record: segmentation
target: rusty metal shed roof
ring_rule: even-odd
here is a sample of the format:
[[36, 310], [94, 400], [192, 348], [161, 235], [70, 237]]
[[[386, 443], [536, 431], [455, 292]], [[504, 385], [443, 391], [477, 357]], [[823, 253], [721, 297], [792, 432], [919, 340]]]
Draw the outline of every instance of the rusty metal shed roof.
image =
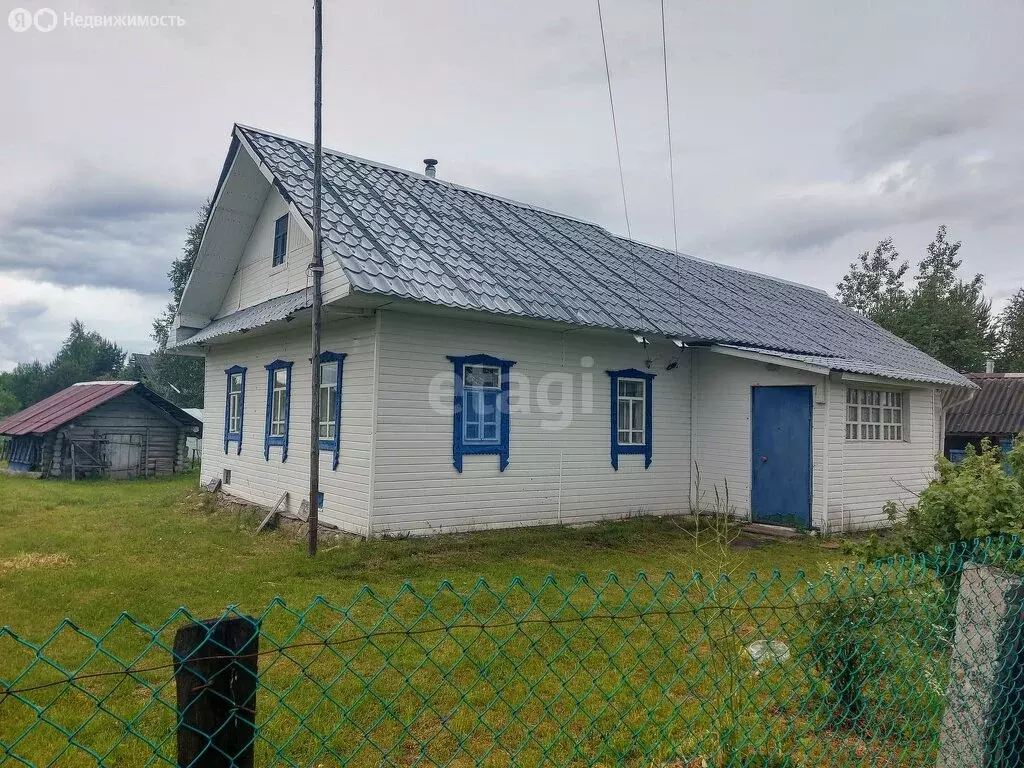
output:
[[950, 435], [981, 436], [1009, 435], [1024, 432], [1024, 373], [995, 373], [991, 374], [968, 374], [968, 378], [980, 387], [974, 398], [953, 408], [948, 415], [946, 432]]
[[201, 427], [201, 422], [138, 382], [126, 381], [101, 381], [75, 384], [31, 406], [0, 421], [0, 434], [15, 436], [34, 434], [39, 435], [47, 433], [67, 423], [101, 405], [125, 394], [134, 391], [184, 426]]

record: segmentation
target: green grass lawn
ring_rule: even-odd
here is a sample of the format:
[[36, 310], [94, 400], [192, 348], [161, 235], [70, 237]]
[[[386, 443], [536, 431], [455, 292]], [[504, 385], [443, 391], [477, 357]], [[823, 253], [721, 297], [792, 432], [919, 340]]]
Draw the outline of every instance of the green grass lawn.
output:
[[[0, 749], [38, 765], [141, 765], [174, 760], [175, 690], [167, 652], [184, 617], [162, 626], [180, 605], [199, 618], [218, 617], [230, 604], [261, 619], [257, 765], [689, 765], [691, 758], [738, 746], [786, 753], [822, 765], [860, 765], [873, 755], [898, 754], [892, 765], [931, 759], [931, 735], [919, 745], [895, 743], [898, 732], [882, 733], [875, 745], [842, 733], [822, 736], [813, 674], [798, 658], [762, 672], [738, 653], [747, 642], [779, 636], [796, 647], [807, 626], [795, 609], [807, 582], [843, 556], [809, 538], [790, 542], [698, 535], [684, 519], [643, 517], [580, 528], [551, 527], [368, 542], [331, 538], [311, 561], [302, 542], [283, 533], [255, 534], [255, 514], [223, 510], [197, 489], [195, 476], [119, 483], [39, 481], [0, 476], [0, 625], [0, 681], [19, 688], [59, 681], [66, 672], [91, 673], [120, 669], [117, 659], [145, 672], [129, 677], [100, 677], [0, 698]], [[44, 642], [65, 616], [74, 621], [37, 654], [33, 646]], [[713, 595], [709, 585], [724, 573], [733, 581]], [[697, 570], [712, 578], [695, 586], [688, 582]], [[461, 595], [437, 589], [446, 579]], [[59, 663], [64, 671], [39, 661], [40, 655]], [[759, 572], [761, 581], [746, 583], [748, 572]]]
[[[278, 595], [294, 606], [305, 606], [319, 594], [338, 604], [347, 602], [365, 584], [381, 595], [393, 594], [407, 581], [429, 592], [445, 579], [463, 589], [482, 577], [498, 588], [516, 576], [536, 585], [548, 574], [570, 580], [580, 573], [597, 582], [614, 573], [627, 582], [641, 572], [655, 578], [669, 571], [680, 577], [719, 566], [697, 552], [692, 531], [675, 518], [637, 518], [575, 529], [566, 527], [527, 528], [416, 539], [369, 541], [328, 540], [316, 560], [307, 558], [304, 543], [279, 532], [256, 535], [254, 517], [207, 511], [193, 476], [124, 482], [90, 481], [43, 481], [0, 475], [0, 622], [28, 638], [41, 639], [65, 616], [86, 630], [103, 630], [124, 610], [146, 623], [159, 623], [180, 605], [199, 615], [216, 616], [231, 604], [256, 612]], [[775, 568], [792, 577], [801, 568], [814, 577], [825, 561], [839, 559], [837, 552], [820, 549], [811, 539], [785, 543], [741, 538], [732, 548], [726, 566], [732, 574], [756, 571], [767, 577]]]

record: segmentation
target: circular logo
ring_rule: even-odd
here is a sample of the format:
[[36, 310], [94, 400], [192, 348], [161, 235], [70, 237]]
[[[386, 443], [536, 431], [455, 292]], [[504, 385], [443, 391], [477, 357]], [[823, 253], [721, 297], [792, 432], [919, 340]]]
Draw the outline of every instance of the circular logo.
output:
[[15, 8], [8, 14], [8, 23], [10, 28], [16, 32], [24, 32], [31, 28], [33, 24], [33, 17], [31, 12], [22, 8]]
[[34, 13], [34, 24], [39, 31], [46, 32], [52, 31], [57, 25], [57, 15], [55, 11], [49, 8], [43, 8]]

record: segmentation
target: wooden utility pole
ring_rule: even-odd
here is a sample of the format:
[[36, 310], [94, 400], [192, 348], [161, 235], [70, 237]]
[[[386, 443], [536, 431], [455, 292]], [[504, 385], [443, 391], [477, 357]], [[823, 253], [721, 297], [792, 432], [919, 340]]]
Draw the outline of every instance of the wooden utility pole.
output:
[[312, 277], [312, 314], [310, 438], [308, 541], [308, 553], [310, 557], [316, 556], [318, 544], [319, 485], [320, 367], [322, 318], [322, 285], [323, 267], [322, 244], [322, 11], [322, 0], [313, 0], [314, 12], [314, 157], [313, 180], [313, 260], [310, 266]]

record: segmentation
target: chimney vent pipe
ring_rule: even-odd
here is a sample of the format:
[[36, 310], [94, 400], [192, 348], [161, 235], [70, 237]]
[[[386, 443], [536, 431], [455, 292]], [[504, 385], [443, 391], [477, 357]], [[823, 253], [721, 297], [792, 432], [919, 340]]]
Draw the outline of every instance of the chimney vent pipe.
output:
[[425, 175], [430, 178], [436, 178], [436, 167], [438, 162], [436, 159], [428, 158], [423, 161], [425, 165]]

